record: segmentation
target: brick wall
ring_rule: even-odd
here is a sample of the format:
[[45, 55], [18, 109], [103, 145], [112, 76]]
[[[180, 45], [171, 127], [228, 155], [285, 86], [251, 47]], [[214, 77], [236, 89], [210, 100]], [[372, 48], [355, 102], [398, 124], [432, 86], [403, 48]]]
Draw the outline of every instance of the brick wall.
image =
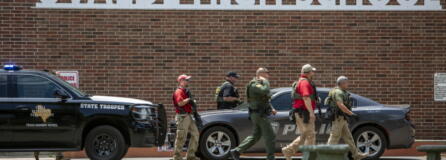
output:
[[198, 98], [201, 110], [214, 109], [213, 94], [215, 87], [221, 83], [225, 72], [232, 70], [237, 71], [242, 75], [241, 82], [237, 85], [242, 88], [253, 76], [257, 67], [265, 66], [272, 72], [271, 85], [275, 87], [289, 86], [297, 76], [302, 64], [310, 63], [318, 68], [317, 83], [323, 87], [331, 87], [335, 78], [340, 75], [349, 76], [353, 82], [352, 91], [385, 104], [410, 104], [413, 110], [412, 117], [417, 127], [417, 138], [430, 139], [443, 139], [446, 135], [446, 102], [433, 102], [433, 73], [446, 71], [446, 12], [442, 11], [401, 12], [303, 11], [165, 11], [131, 10], [104, 10], [32, 9], [36, 0], [1, 0], [0, 5], [0, 62], [15, 62], [29, 69], [78, 70], [80, 74], [80, 86], [82, 90], [92, 94], [132, 97], [166, 104], [171, 118], [173, 110], [170, 100], [172, 92], [176, 85], [175, 78], [182, 73], [187, 73], [193, 76], [191, 88]]

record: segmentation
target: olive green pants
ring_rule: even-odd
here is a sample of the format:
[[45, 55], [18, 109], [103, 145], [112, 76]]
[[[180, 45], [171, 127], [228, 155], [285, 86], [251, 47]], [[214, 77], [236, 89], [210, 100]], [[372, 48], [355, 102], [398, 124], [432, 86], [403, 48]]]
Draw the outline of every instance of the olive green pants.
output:
[[274, 155], [275, 151], [275, 134], [272, 127], [270, 120], [266, 117], [259, 116], [261, 115], [257, 113], [251, 113], [250, 117], [253, 124], [253, 132], [251, 136], [249, 136], [243, 140], [239, 146], [234, 149], [240, 152], [240, 154], [244, 152], [255, 144], [263, 137], [266, 149], [267, 155], [267, 159], [269, 160], [273, 160], [275, 159]]
[[188, 134], [189, 133], [191, 137], [190, 136], [189, 142], [188, 151], [186, 156], [188, 160], [193, 160], [197, 159], [195, 155], [195, 153], [197, 150], [199, 138], [199, 132], [197, 127], [193, 119], [192, 120], [192, 115], [188, 114], [177, 114], [175, 118], [177, 127], [175, 144], [174, 149], [174, 155], [173, 159], [176, 160], [182, 160], [182, 158], [181, 153]]
[[354, 159], [356, 160], [360, 159], [358, 157], [359, 153], [357, 148], [355, 144], [351, 133], [348, 126], [348, 122], [346, 121], [344, 117], [338, 115], [332, 123], [332, 125], [330, 135], [328, 142], [329, 145], [338, 144], [341, 138], [342, 138], [345, 143], [349, 145], [350, 150]]

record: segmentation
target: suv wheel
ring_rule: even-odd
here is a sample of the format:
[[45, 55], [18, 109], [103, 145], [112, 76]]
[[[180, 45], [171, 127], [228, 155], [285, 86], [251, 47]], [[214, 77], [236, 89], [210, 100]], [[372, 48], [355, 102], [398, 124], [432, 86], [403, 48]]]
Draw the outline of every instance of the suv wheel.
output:
[[202, 138], [200, 138], [200, 143], [199, 147], [200, 155], [204, 157], [203, 158], [207, 159], [218, 160], [224, 160], [228, 159], [230, 155], [229, 151], [236, 146], [236, 142], [234, 134], [228, 129], [224, 127], [218, 126], [210, 128], [204, 132]]
[[119, 130], [111, 126], [98, 126], [90, 131], [87, 136], [85, 140], [85, 149], [87, 154], [90, 159], [95, 160], [120, 160], [126, 153], [128, 149], [128, 146]]
[[387, 145], [386, 139], [382, 131], [380, 130], [375, 127], [371, 127], [367, 126], [369, 127], [363, 127], [359, 129], [355, 132], [353, 136], [356, 143], [358, 149], [361, 153], [365, 153], [369, 154], [368, 158], [365, 159], [369, 160], [376, 160], [380, 158], [384, 152]]

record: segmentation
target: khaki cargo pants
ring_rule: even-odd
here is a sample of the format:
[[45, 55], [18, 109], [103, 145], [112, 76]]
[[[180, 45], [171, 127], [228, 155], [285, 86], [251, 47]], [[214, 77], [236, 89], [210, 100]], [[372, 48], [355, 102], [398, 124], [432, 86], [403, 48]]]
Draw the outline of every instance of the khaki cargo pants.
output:
[[175, 118], [176, 122], [177, 129], [174, 150], [174, 155], [173, 159], [176, 160], [182, 160], [182, 158], [181, 153], [188, 134], [189, 133], [191, 137], [190, 137], [187, 155], [186, 154], [187, 160], [195, 160], [199, 158], [196, 158], [195, 153], [197, 150], [199, 138], [199, 132], [194, 120], [192, 119], [192, 115], [190, 114], [177, 114]]
[[346, 121], [344, 117], [338, 115], [332, 123], [332, 125], [330, 135], [328, 142], [329, 145], [338, 144], [341, 138], [342, 138], [345, 143], [348, 144], [352, 154], [352, 157], [356, 160], [358, 159], [359, 153], [357, 148], [355, 144], [351, 133], [348, 126], [348, 122]]
[[296, 153], [298, 149], [299, 146], [304, 145], [315, 145], [316, 141], [315, 136], [316, 132], [315, 131], [315, 122], [310, 120], [309, 123], [304, 123], [303, 118], [304, 117], [300, 117], [298, 113], [295, 113], [296, 121], [296, 126], [300, 133], [300, 136], [295, 139], [292, 143], [283, 148], [282, 149], [282, 150], [285, 154], [285, 156], [289, 155], [290, 156]]

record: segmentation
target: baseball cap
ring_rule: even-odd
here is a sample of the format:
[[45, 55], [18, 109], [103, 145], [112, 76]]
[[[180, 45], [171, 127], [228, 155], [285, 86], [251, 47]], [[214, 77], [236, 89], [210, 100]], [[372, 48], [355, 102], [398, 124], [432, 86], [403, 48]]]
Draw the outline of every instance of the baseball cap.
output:
[[304, 73], [308, 73], [312, 71], [316, 71], [316, 68], [315, 68], [309, 64], [306, 64], [302, 66], [302, 68], [301, 72]]
[[178, 75], [177, 82], [180, 82], [182, 80], [188, 80], [192, 77], [185, 74], [183, 74], [179, 76]]
[[349, 79], [345, 76], [339, 76], [336, 81], [338, 84], [342, 82], [346, 81]]
[[231, 77], [240, 78], [240, 74], [239, 76], [236, 72], [231, 71], [229, 72], [228, 72], [226, 76], [229, 77]]

